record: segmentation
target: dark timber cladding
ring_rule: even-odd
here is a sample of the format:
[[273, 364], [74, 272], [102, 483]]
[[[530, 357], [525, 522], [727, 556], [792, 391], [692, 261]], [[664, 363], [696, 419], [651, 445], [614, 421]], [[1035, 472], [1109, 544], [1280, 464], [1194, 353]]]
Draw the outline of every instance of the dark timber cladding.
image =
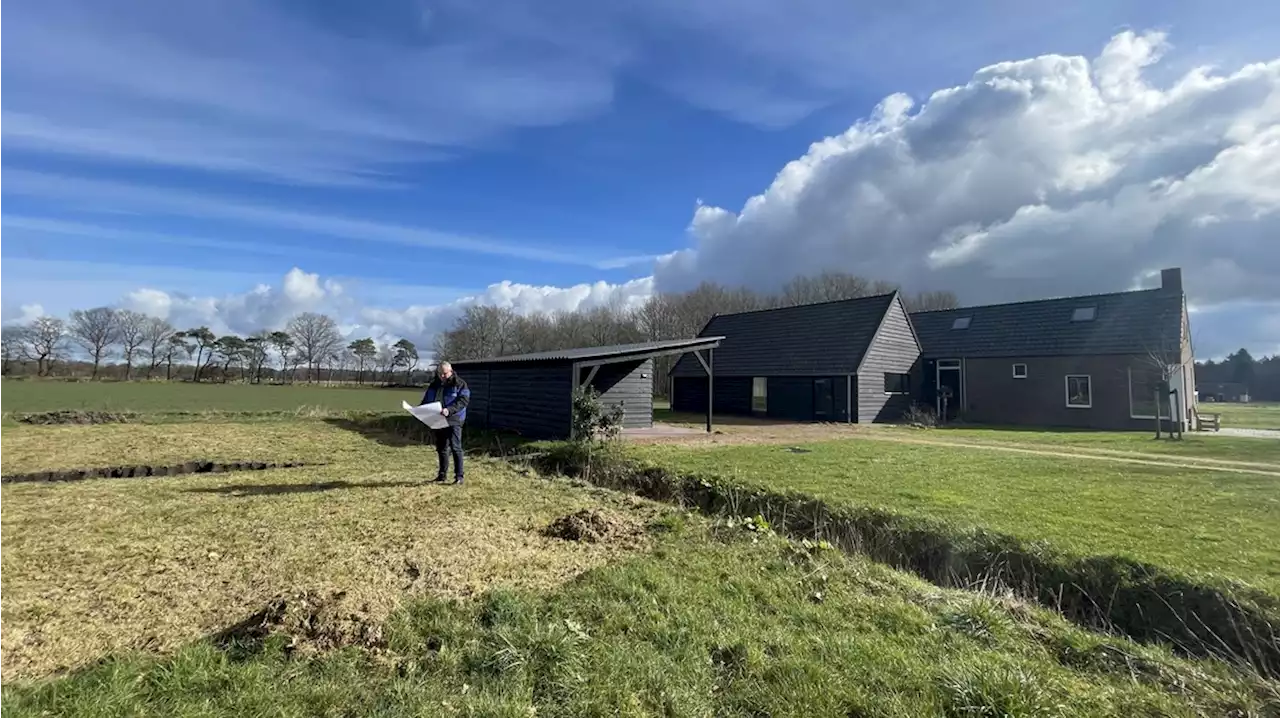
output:
[[[898, 292], [883, 295], [714, 316], [701, 333], [725, 337], [716, 353], [716, 380], [712, 391], [716, 407], [723, 413], [758, 415], [777, 419], [856, 422], [895, 420], [911, 403], [912, 375], [921, 350]], [[672, 368], [673, 410], [692, 411], [708, 398], [697, 362], [685, 356]]]
[[[1180, 269], [1163, 269], [1161, 288], [1067, 297], [912, 313], [910, 319], [923, 343], [922, 383], [918, 398], [924, 403], [971, 422], [998, 425], [1058, 426], [1112, 430], [1150, 429], [1159, 417], [1185, 424], [1194, 409], [1194, 363]], [[1167, 381], [1169, 396], [1159, 388]], [[1170, 401], [1177, 406], [1170, 418]]]
[[[468, 424], [485, 428], [512, 431], [531, 438], [564, 438], [572, 435], [572, 403], [574, 389], [590, 385], [599, 393], [604, 404], [623, 407], [623, 428], [644, 428], [652, 425], [652, 382], [653, 358], [661, 356], [692, 353], [704, 369], [704, 383], [711, 384], [713, 361], [712, 353], [723, 337], [707, 336], [698, 338], [563, 350], [451, 362], [457, 373], [471, 386], [471, 402], [468, 411]], [[709, 401], [705, 406], [707, 415], [707, 430], [711, 430], [712, 406]]]

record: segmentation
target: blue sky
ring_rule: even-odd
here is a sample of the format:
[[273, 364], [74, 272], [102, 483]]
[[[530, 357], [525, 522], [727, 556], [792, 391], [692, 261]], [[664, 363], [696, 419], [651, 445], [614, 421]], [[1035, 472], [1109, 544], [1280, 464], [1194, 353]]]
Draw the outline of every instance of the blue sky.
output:
[[[493, 301], [532, 311], [642, 296], [709, 278], [767, 288], [783, 275], [835, 266], [923, 289], [952, 288], [973, 302], [1024, 298], [1027, 293], [1121, 290], [1161, 262], [1183, 263], [1193, 300], [1216, 317], [1206, 341], [1212, 353], [1235, 342], [1262, 352], [1280, 350], [1279, 297], [1246, 272], [1274, 268], [1277, 252], [1253, 254], [1276, 220], [1271, 196], [1230, 197], [1187, 220], [1189, 227], [1214, 221], [1240, 235], [1216, 255], [1201, 236], [1175, 232], [1180, 253], [1150, 250], [1169, 222], [1155, 222], [1100, 274], [1068, 262], [1046, 283], [1046, 256], [1044, 227], [1026, 227], [1027, 201], [1006, 206], [966, 188], [962, 211], [922, 224], [900, 239], [868, 218], [864, 187], [896, 186], [906, 176], [901, 154], [864, 151], [850, 128], [885, 117], [887, 97], [911, 98], [910, 118], [883, 122], [874, 143], [905, 135], [915, 159], [937, 152], [929, 173], [1009, 166], [1061, 139], [1071, 149], [1037, 164], [1046, 186], [1096, 165], [1110, 179], [1155, 162], [1124, 137], [1124, 127], [1154, 126], [1173, 169], [1141, 179], [1198, 177], [1225, 150], [1273, 153], [1265, 132], [1276, 123], [1273, 72], [1237, 77], [1247, 64], [1275, 61], [1280, 43], [1280, 7], [1273, 3], [1131, 2], [1013, 3], [898, 2], [871, 9], [835, 2], [587, 2], [187, 3], [58, 1], [10, 6], [3, 36], [3, 306], [5, 319], [117, 302], [238, 332], [281, 321], [300, 307], [333, 311], [351, 330], [428, 339], [466, 302]], [[1093, 90], [1127, 114], [1088, 134], [1039, 135], [1055, 116], [993, 93], [1002, 86], [974, 75], [983, 67], [1053, 54], [1092, 62]], [[977, 225], [985, 237], [1011, 235], [999, 261], [977, 255], [942, 263], [934, 250]], [[1084, 183], [1053, 208], [1087, 228], [1097, 193], [1124, 195], [1124, 183]], [[921, 218], [951, 179], [922, 180], [922, 165], [911, 165], [913, 197], [894, 196], [897, 211]], [[1236, 81], [1228, 88], [1199, 88], [1200, 101], [1180, 110], [1172, 88], [1203, 64]], [[1136, 114], [1142, 89], [1104, 87], [1103, 57], [1120, 83], [1139, 71], [1168, 107]], [[1044, 88], [1076, 75], [1066, 63], [996, 72]], [[1126, 30], [1164, 33], [1149, 57], [1112, 38]], [[803, 171], [798, 194], [779, 182], [789, 162]], [[810, 147], [836, 137], [841, 164]], [[1218, 121], [1220, 143], [1186, 139]], [[1029, 185], [1015, 173], [991, 177], [991, 187]], [[1009, 121], [1010, 141], [974, 132]], [[1248, 221], [1223, 213], [1243, 202], [1251, 208]], [[1222, 195], [1215, 185], [1179, 207]], [[761, 197], [760, 221], [748, 211], [751, 197]], [[968, 95], [932, 95], [948, 88], [967, 88]], [[986, 150], [964, 155], [952, 141]]]

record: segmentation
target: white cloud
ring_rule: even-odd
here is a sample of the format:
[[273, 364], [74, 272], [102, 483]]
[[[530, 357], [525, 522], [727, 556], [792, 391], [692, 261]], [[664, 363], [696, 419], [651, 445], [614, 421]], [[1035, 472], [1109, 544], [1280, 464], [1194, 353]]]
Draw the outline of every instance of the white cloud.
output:
[[[404, 336], [427, 348], [436, 334], [446, 329], [468, 306], [487, 305], [507, 307], [522, 315], [543, 312], [571, 311], [609, 305], [625, 308], [639, 307], [652, 293], [652, 279], [644, 278], [620, 284], [597, 282], [566, 287], [536, 286], [505, 281], [493, 284], [482, 291], [442, 303], [390, 307], [371, 304], [365, 295], [349, 291], [342, 283], [296, 267], [274, 282], [261, 282], [246, 290], [221, 294], [195, 294], [146, 286], [131, 290], [116, 298], [96, 296], [82, 306], [108, 304], [139, 311], [168, 320], [181, 330], [206, 325], [216, 334], [234, 333], [245, 335], [261, 330], [282, 329], [293, 315], [306, 311], [324, 312], [335, 318], [344, 334], [350, 337], [370, 336], [387, 343]], [[26, 304], [11, 312], [6, 302], [6, 322], [26, 322], [46, 312], [40, 305]], [[435, 293], [431, 287], [419, 287], [419, 294], [429, 295]], [[401, 287], [399, 294], [407, 294], [413, 288]]]
[[3, 314], [3, 323], [8, 324], [25, 324], [47, 314], [47, 313], [41, 304], [22, 304], [11, 311], [7, 306]]
[[1152, 85], [1146, 75], [1170, 47], [1164, 35], [1123, 33], [1114, 37], [1097, 59], [1051, 55], [982, 67], [967, 84], [936, 91], [912, 113], [906, 97], [892, 94], [870, 117], [841, 134], [812, 144], [807, 154], [784, 167], [766, 191], [747, 200], [739, 211], [699, 205], [689, 225], [692, 247], [659, 262], [654, 276], [659, 289], [683, 289], [707, 278], [769, 289], [796, 274], [835, 268], [899, 282], [913, 289], [953, 289], [970, 303], [1124, 289], [1161, 267], [1182, 266], [1189, 295], [1199, 303], [1280, 302], [1280, 127], [1280, 59], [1220, 74], [1196, 67], [1165, 87]]
[[[796, 275], [835, 269], [903, 283], [909, 289], [953, 289], [968, 303], [1125, 289], [1150, 283], [1161, 267], [1180, 266], [1196, 315], [1197, 352], [1218, 357], [1242, 344], [1266, 353], [1280, 345], [1280, 137], [1280, 59], [1225, 72], [1195, 68], [1158, 87], [1149, 76], [1172, 52], [1165, 36], [1124, 33], [1113, 39], [1096, 59], [1051, 55], [983, 67], [966, 84], [937, 91], [917, 106], [906, 94], [888, 95], [872, 114], [841, 134], [815, 142], [804, 156], [784, 166], [769, 187], [737, 210], [699, 204], [688, 226], [693, 246], [657, 259], [654, 275], [623, 284], [585, 283], [568, 288], [501, 283], [455, 300], [441, 300], [435, 287], [432, 300], [413, 302], [414, 287], [396, 287], [396, 301], [373, 301], [344, 279], [341, 286], [299, 269], [241, 294], [132, 292], [127, 301], [162, 310], [186, 324], [203, 323], [243, 332], [278, 326], [293, 312], [312, 307], [331, 312], [355, 332], [428, 341], [469, 304], [497, 304], [528, 312], [639, 302], [657, 289], [683, 289], [707, 279], [770, 290]], [[255, 208], [283, 226], [304, 227], [303, 215]], [[362, 223], [343, 229], [352, 234], [398, 231]], [[15, 297], [21, 302], [52, 301], [34, 293]]]

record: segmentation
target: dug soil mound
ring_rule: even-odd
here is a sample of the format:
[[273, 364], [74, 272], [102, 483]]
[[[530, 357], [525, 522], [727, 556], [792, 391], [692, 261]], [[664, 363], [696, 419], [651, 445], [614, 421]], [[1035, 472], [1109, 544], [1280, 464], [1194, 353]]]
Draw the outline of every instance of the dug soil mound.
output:
[[26, 413], [15, 415], [15, 420], [21, 423], [40, 425], [81, 425], [137, 422], [138, 414], [130, 412], [60, 410], [48, 412]]
[[374, 596], [358, 596], [342, 590], [319, 591], [305, 590], [277, 596], [261, 609], [243, 621], [226, 629], [215, 638], [224, 647], [252, 648], [259, 645], [271, 635], [280, 635], [288, 638], [287, 650], [307, 654], [351, 646], [377, 650], [385, 645], [383, 627], [386, 619], [393, 609], [392, 601]]
[[544, 532], [546, 536], [569, 541], [594, 543], [617, 542], [627, 542], [637, 540], [643, 533], [643, 527], [633, 518], [623, 515], [610, 513], [592, 508], [588, 508], [560, 517], [547, 526]]

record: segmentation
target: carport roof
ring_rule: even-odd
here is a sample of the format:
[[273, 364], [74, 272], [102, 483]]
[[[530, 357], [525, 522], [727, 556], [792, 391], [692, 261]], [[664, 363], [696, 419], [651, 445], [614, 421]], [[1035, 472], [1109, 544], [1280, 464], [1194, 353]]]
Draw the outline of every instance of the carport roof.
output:
[[451, 361], [451, 365], [458, 368], [478, 365], [570, 361], [578, 362], [601, 361], [615, 362], [688, 352], [717, 347], [724, 338], [720, 335], [687, 339], [658, 341], [560, 350], [474, 359]]

